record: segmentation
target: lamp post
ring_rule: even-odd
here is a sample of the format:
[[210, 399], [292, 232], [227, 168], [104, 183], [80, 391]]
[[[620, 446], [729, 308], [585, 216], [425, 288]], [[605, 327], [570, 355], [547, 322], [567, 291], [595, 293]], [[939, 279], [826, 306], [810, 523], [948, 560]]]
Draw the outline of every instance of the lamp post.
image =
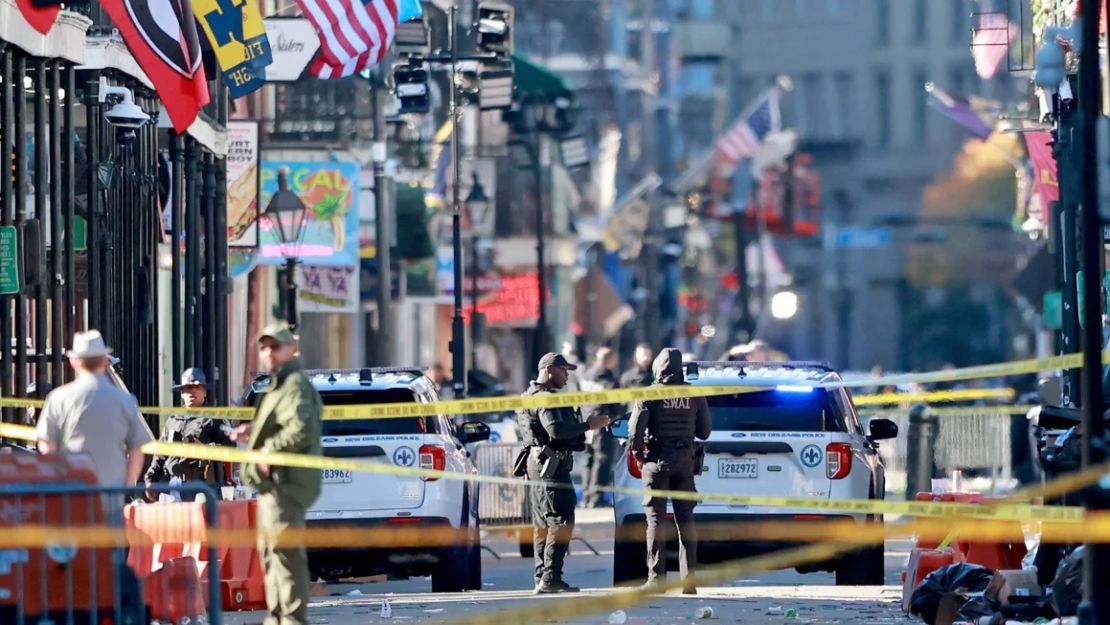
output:
[[297, 316], [295, 270], [306, 218], [307, 208], [301, 199], [288, 188], [288, 168], [281, 168], [278, 174], [278, 191], [274, 194], [261, 215], [261, 219], [265, 220], [277, 238], [280, 251], [286, 260], [282, 284], [285, 301], [285, 317], [290, 329], [295, 330], [297, 326]]
[[480, 237], [479, 224], [483, 222], [489, 207], [490, 202], [482, 186], [477, 171], [472, 172], [473, 179], [470, 191], [464, 202], [471, 226], [472, 234], [471, 259], [471, 299], [472, 303], [471, 316], [471, 366], [474, 367], [476, 362], [478, 331], [481, 327], [478, 308], [479, 300], [479, 245]]

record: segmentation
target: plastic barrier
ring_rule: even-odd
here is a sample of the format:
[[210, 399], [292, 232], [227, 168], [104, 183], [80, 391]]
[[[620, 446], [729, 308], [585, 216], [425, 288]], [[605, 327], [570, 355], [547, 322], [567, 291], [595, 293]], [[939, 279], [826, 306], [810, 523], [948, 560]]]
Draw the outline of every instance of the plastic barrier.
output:
[[[63, 537], [59, 537], [59, 546], [46, 549], [16, 549], [0, 550], [0, 588], [21, 589], [21, 592], [0, 593], [0, 622], [7, 624], [36, 623], [42, 618], [60, 622], [55, 616], [72, 611], [78, 615], [111, 615], [114, 609], [112, 550], [108, 548], [77, 548], [66, 545]], [[91, 492], [96, 486], [96, 474], [90, 458], [80, 456], [12, 454], [0, 456], [0, 527], [37, 524], [61, 526], [102, 526], [105, 522], [101, 495], [89, 493], [71, 495], [5, 494], [3, 486], [35, 484], [52, 485], [88, 485]]]
[[[194, 502], [164, 502], [164, 503], [131, 505], [126, 509], [125, 519], [128, 529], [144, 533], [153, 545], [133, 545], [127, 561], [141, 578], [157, 572], [169, 561], [184, 558], [193, 563], [194, 575], [198, 583], [206, 582], [211, 565], [207, 555], [207, 527], [203, 504]], [[223, 608], [231, 610], [250, 610], [266, 606], [260, 558], [254, 547], [217, 545], [217, 574], [220, 580]], [[217, 503], [218, 527], [225, 530], [253, 530], [255, 526], [255, 501], [222, 501]], [[178, 597], [173, 599], [180, 602], [185, 600]]]
[[[987, 542], [967, 540], [958, 536], [953, 536], [951, 542], [964, 557], [965, 562], [981, 565], [994, 570], [1013, 569], [1022, 569], [1022, 560], [1027, 552], [1024, 540], [1024, 534], [1019, 522], [1013, 521], [1013, 538], [1004, 542]], [[924, 492], [915, 494], [915, 500], [989, 505], [994, 502], [980, 493], [972, 492], [955, 492], [936, 494]], [[918, 538], [915, 547], [924, 549], [937, 547], [939, 543], [935, 541], [923, 540]]]

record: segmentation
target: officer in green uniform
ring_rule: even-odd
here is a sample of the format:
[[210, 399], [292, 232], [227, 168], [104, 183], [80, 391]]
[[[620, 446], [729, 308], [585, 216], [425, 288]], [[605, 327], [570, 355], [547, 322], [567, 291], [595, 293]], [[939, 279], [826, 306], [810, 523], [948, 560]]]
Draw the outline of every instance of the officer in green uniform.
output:
[[[694, 477], [700, 472], [700, 460], [696, 458], [695, 437], [705, 441], [713, 428], [707, 401], [703, 396], [635, 402], [629, 426], [630, 438], [629, 444], [634, 458], [641, 466], [643, 484], [646, 489], [696, 492]], [[648, 587], [654, 586], [666, 578], [666, 529], [660, 525], [665, 520], [667, 497], [644, 496], [644, 502], [647, 524], [647, 541]], [[672, 500], [678, 530], [680, 575], [686, 581], [697, 563], [697, 536], [693, 513], [696, 502], [691, 500]], [[681, 385], [685, 383], [680, 350], [669, 348], [663, 350], [653, 362], [654, 385]], [[696, 594], [697, 590], [692, 583], [686, 583], [683, 594]]]
[[[531, 487], [531, 504], [534, 530], [535, 594], [574, 592], [579, 590], [563, 581], [564, 562], [573, 530], [576, 496], [571, 482], [572, 453], [585, 450], [585, 432], [608, 427], [611, 418], [605, 414], [595, 414], [583, 423], [575, 409], [566, 407], [522, 410], [517, 417], [527, 455], [527, 476], [530, 481], [548, 483]], [[522, 396], [533, 396], [553, 393], [566, 385], [569, 371], [577, 368], [561, 354], [547, 353], [539, 360], [537, 377]]]
[[[310, 582], [307, 555], [303, 547], [277, 547], [277, 541], [283, 530], [304, 528], [306, 511], [317, 499], [321, 488], [321, 471], [314, 469], [273, 466], [262, 464], [245, 464], [242, 469], [243, 482], [257, 491], [257, 521], [260, 551], [265, 577], [265, 591], [268, 614], [262, 625], [308, 625], [307, 610], [310, 593]], [[297, 341], [290, 329], [282, 324], [272, 324], [264, 329], [258, 339], [260, 365], [270, 373], [270, 386], [261, 395], [253, 421], [236, 429], [236, 440], [249, 437], [249, 449], [266, 453], [289, 453], [321, 455], [321, 398], [303, 371], [303, 366], [297, 355]]]

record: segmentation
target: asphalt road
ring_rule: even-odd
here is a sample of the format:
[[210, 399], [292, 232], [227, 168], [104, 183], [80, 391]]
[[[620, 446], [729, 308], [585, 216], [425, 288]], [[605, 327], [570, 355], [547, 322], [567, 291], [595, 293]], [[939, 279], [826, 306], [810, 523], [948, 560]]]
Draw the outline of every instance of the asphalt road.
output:
[[[908, 554], [909, 542], [893, 541], [886, 546], [887, 587], [836, 587], [832, 573], [799, 574], [793, 571], [771, 571], [711, 587], [700, 587], [698, 596], [665, 595], [625, 610], [628, 625], [695, 622], [698, 608], [709, 605], [713, 610], [712, 622], [766, 623], [770, 625], [862, 623], [869, 625], [893, 625], [897, 622], [914, 622], [901, 613], [899, 575]], [[578, 595], [532, 596], [532, 560], [520, 557], [514, 539], [491, 532], [486, 534], [482, 543], [490, 549], [483, 556], [483, 591], [454, 594], [432, 594], [430, 578], [381, 581], [354, 581], [316, 586], [309, 614], [312, 625], [360, 625], [368, 623], [397, 622], [443, 623], [478, 613], [488, 613], [526, 606], [537, 608], [535, 623], [608, 624], [609, 611], [567, 620], [552, 621], [543, 616], [544, 601], [573, 602]], [[576, 534], [589, 542], [574, 541], [565, 576], [569, 582], [583, 588], [583, 595], [592, 596], [611, 592], [612, 541], [608, 537], [612, 527], [610, 511], [588, 511], [581, 515]], [[251, 625], [262, 622], [261, 613], [226, 613], [224, 622], [230, 625]], [[382, 600], [388, 600], [392, 614], [389, 620], [381, 617]], [[784, 613], [792, 607], [798, 615], [791, 620]]]

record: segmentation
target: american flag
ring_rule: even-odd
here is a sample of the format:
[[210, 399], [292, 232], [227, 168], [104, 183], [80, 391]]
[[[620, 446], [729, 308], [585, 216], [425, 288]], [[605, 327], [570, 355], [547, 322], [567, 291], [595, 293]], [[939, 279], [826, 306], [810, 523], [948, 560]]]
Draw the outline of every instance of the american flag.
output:
[[319, 78], [339, 78], [354, 75], [378, 63], [383, 59], [393, 40], [399, 20], [398, 0], [297, 0], [301, 10], [313, 25], [320, 39], [320, 50], [309, 67], [309, 73]]
[[771, 89], [760, 96], [731, 128], [716, 142], [717, 169], [719, 174], [731, 172], [740, 161], [753, 155], [769, 133], [780, 130], [781, 124], [778, 97], [778, 89]]

